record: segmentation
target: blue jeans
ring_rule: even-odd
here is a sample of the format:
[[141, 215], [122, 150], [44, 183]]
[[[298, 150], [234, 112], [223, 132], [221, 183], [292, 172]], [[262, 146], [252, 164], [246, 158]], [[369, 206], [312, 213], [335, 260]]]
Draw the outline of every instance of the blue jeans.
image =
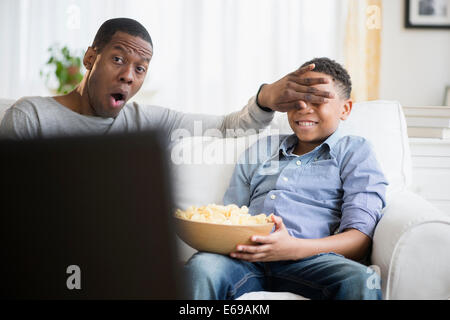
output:
[[188, 288], [191, 299], [202, 299], [206, 300], [215, 299], [223, 300], [237, 298], [243, 294], [254, 291], [291, 292], [312, 299], [349, 299], [353, 300], [368, 299], [381, 299], [380, 278], [373, 270], [361, 264], [334, 253], [323, 253], [295, 261], [259, 262], [253, 263], [213, 253], [198, 252], [185, 264], [185, 270], [187, 274]]

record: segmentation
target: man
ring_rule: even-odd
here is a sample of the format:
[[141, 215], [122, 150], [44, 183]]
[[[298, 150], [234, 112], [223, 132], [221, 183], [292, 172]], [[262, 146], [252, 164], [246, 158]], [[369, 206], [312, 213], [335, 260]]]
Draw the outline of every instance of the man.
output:
[[87, 134], [102, 134], [133, 131], [152, 128], [166, 129], [169, 138], [174, 129], [185, 129], [194, 135], [194, 121], [201, 121], [203, 130], [216, 128], [224, 132], [228, 129], [260, 129], [266, 127], [273, 118], [274, 111], [284, 112], [303, 105], [307, 102], [322, 103], [328, 98], [332, 98], [331, 94], [315, 89], [312, 85], [328, 82], [325, 78], [301, 79], [300, 75], [314, 68], [313, 65], [300, 69], [271, 84], [261, 86], [257, 96], [250, 99], [248, 104], [240, 111], [223, 116], [187, 114], [155, 106], [143, 106], [136, 103], [130, 104], [125, 103], [138, 92], [144, 81], [153, 53], [153, 44], [147, 30], [137, 21], [126, 18], [118, 18], [105, 21], [98, 31], [92, 45], [85, 54], [83, 62], [87, 70], [80, 84], [71, 92], [63, 96], [49, 97], [23, 97], [8, 109], [0, 126], [0, 138], [19, 139]]

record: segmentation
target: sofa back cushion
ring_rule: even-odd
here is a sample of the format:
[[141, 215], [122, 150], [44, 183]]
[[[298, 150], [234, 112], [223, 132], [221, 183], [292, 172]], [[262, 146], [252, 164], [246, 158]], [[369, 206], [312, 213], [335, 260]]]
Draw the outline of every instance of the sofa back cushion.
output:
[[[242, 152], [261, 137], [257, 135], [235, 138], [189, 137], [176, 144], [171, 151], [173, 166], [175, 201], [176, 207], [184, 209], [192, 205], [204, 205], [210, 203], [220, 204], [227, 188], [237, 160]], [[387, 194], [388, 200], [391, 194], [404, 188], [410, 184], [411, 176], [411, 159], [404, 116], [401, 106], [398, 102], [384, 101], [371, 101], [354, 104], [350, 117], [340, 125], [342, 129], [346, 134], [358, 135], [366, 138], [372, 143], [379, 162], [389, 182]], [[265, 131], [262, 136], [271, 132], [292, 133], [285, 113], [277, 113], [270, 129]]]
[[369, 140], [373, 146], [379, 162], [389, 182], [388, 191], [388, 196], [393, 193], [402, 190], [406, 187], [411, 185], [412, 171], [412, 166], [408, 135], [406, 122], [402, 107], [398, 102], [386, 101], [367, 101], [369, 102], [356, 103], [348, 120], [343, 123], [342, 128], [347, 134], [363, 136]]

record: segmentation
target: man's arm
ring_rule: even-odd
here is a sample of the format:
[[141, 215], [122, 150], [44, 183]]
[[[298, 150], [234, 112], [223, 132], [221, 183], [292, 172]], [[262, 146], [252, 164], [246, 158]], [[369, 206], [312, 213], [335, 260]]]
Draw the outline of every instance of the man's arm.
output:
[[223, 116], [218, 116], [199, 114], [189, 114], [166, 109], [167, 114], [160, 116], [164, 120], [159, 124], [168, 131], [173, 140], [181, 137], [199, 135], [225, 137], [223, 136], [233, 137], [257, 133], [259, 129], [263, 129], [269, 125], [274, 116], [274, 111], [285, 112], [293, 108], [298, 108], [307, 101], [322, 103], [328, 98], [333, 96], [330, 93], [319, 90], [310, 86], [320, 83], [326, 83], [328, 80], [324, 78], [299, 79], [302, 74], [313, 69], [315, 65], [310, 65], [299, 69], [289, 74], [277, 81], [271, 84], [265, 84], [261, 86], [256, 96], [252, 97], [244, 108], [239, 111]]
[[38, 131], [36, 127], [25, 112], [13, 106], [8, 109], [5, 114], [0, 124], [0, 138], [3, 139], [19, 140], [35, 138], [38, 137]]

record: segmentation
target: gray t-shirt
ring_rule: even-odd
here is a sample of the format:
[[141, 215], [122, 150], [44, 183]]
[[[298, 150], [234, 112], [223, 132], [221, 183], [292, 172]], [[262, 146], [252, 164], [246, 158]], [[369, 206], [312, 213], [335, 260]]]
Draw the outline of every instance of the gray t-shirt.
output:
[[[15, 102], [6, 112], [0, 126], [0, 138], [13, 139], [17, 140], [35, 138], [45, 138], [57, 136], [65, 136], [101, 134], [130, 132], [151, 129], [161, 129], [166, 131], [168, 140], [174, 135], [184, 136], [189, 135], [210, 135], [211, 129], [218, 129], [224, 135], [232, 136], [237, 129], [237, 136], [250, 129], [264, 129], [272, 120], [275, 112], [268, 112], [261, 109], [256, 105], [255, 97], [251, 98], [248, 103], [242, 110], [223, 116], [184, 113], [157, 106], [147, 105], [141, 105], [135, 102], [126, 104], [115, 118], [105, 118], [93, 116], [82, 115], [73, 111], [59, 103], [51, 97], [24, 97]], [[173, 132], [178, 128], [179, 132]]]

